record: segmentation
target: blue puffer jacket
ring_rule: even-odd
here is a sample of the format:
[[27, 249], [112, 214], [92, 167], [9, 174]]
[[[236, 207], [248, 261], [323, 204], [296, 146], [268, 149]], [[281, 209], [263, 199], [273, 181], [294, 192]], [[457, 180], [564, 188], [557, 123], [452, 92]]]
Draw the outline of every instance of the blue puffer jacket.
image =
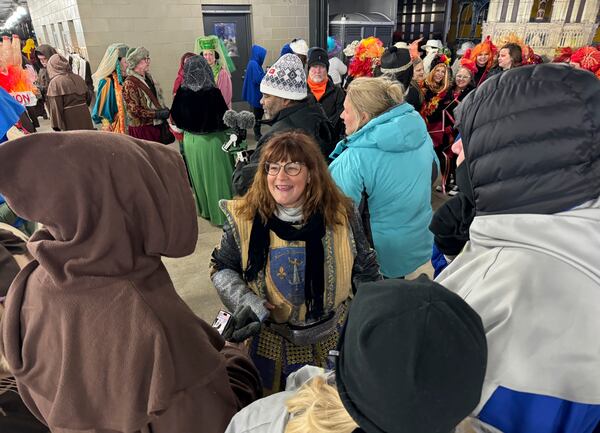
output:
[[368, 197], [368, 203], [373, 240], [383, 275], [390, 278], [408, 275], [430, 259], [434, 237], [428, 228], [432, 216], [431, 201], [431, 182], [433, 162], [437, 162], [432, 143], [423, 120], [410, 104], [404, 103], [394, 107], [373, 119], [356, 132], [338, 144], [331, 156], [334, 160], [329, 167], [337, 186], [358, 205], [364, 189]]
[[260, 91], [260, 83], [265, 74], [265, 73], [262, 67], [267, 53], [266, 49], [258, 45], [253, 45], [252, 48], [251, 57], [247, 66], [242, 92], [242, 98], [249, 103], [252, 107], [257, 108], [261, 107], [260, 101], [262, 97], [262, 93]]

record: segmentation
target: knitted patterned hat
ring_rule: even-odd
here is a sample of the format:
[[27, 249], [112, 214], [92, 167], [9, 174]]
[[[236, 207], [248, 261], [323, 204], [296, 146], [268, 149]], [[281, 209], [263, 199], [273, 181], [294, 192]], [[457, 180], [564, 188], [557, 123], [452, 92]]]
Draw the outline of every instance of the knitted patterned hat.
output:
[[261, 93], [280, 97], [285, 99], [296, 100], [304, 100], [307, 96], [307, 90], [306, 77], [302, 63], [296, 55], [292, 54], [285, 54], [276, 61], [268, 70], [262, 80], [260, 86]]

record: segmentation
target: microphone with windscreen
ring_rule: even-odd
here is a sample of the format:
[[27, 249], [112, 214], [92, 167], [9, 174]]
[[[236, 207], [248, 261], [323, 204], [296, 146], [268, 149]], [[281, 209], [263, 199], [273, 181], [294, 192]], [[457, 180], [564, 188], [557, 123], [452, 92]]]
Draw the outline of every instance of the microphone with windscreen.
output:
[[241, 147], [242, 142], [247, 139], [247, 129], [253, 128], [256, 121], [253, 113], [246, 111], [237, 112], [233, 110], [227, 110], [223, 117], [224, 124], [233, 130], [233, 131], [228, 142], [222, 146], [222, 150], [226, 152], [233, 151]]

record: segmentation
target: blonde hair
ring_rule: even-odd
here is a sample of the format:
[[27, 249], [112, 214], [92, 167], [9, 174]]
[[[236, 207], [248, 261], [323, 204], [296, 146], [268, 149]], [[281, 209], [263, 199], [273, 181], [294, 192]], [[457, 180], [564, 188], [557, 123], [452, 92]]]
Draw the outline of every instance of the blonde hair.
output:
[[404, 89], [400, 83], [385, 76], [375, 78], [363, 77], [354, 79], [350, 84], [347, 90], [347, 98], [354, 109], [358, 114], [362, 113], [366, 114], [369, 120], [373, 119], [394, 106], [404, 102]]
[[[450, 68], [444, 63], [439, 63], [434, 66], [431, 71], [427, 76], [425, 80], [426, 86], [434, 93], [438, 94], [444, 91], [448, 90], [451, 84]], [[436, 83], [434, 79], [434, 75], [437, 69], [444, 68], [444, 77], [441, 83]]]
[[324, 376], [316, 376], [310, 381], [304, 384], [295, 395], [286, 402], [287, 410], [292, 416], [285, 429], [285, 433], [350, 433], [359, 427], [344, 407], [336, 387], [328, 384]]

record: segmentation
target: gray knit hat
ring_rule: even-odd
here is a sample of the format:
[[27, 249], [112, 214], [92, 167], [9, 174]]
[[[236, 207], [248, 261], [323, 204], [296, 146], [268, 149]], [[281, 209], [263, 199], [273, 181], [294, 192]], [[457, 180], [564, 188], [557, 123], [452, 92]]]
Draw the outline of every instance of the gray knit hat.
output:
[[280, 97], [285, 99], [296, 100], [304, 100], [307, 96], [307, 88], [306, 77], [302, 63], [296, 55], [292, 54], [285, 54], [276, 61], [267, 71], [261, 82], [260, 87], [261, 93]]
[[138, 47], [136, 48], [131, 48], [128, 52], [126, 57], [128, 68], [128, 72], [133, 71], [138, 64], [144, 59], [149, 57], [150, 55], [149, 51], [143, 47]]

